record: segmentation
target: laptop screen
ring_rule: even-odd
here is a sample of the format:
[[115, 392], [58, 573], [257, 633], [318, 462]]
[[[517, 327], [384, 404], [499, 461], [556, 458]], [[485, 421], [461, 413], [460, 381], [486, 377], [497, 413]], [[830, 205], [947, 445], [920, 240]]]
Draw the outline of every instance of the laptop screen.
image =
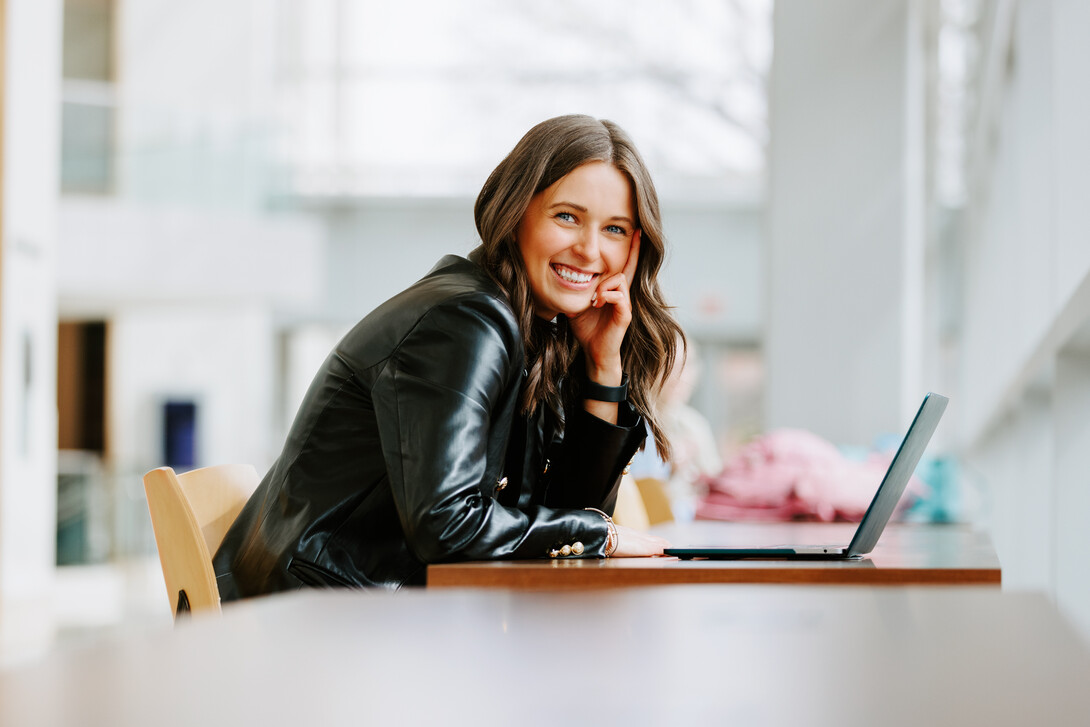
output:
[[878, 490], [858, 528], [848, 550], [849, 555], [861, 555], [869, 553], [873, 549], [893, 512], [945, 410], [949, 400], [940, 394], [928, 393], [925, 398], [889, 467]]

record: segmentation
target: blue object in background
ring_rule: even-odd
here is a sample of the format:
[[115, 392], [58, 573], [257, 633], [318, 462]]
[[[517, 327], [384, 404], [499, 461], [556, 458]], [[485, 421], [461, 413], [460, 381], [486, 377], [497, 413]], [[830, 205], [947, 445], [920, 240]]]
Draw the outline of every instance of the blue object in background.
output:
[[949, 456], [942, 456], [922, 460], [917, 468], [916, 475], [928, 485], [930, 492], [927, 496], [919, 500], [911, 507], [906, 516], [907, 520], [918, 522], [951, 523], [961, 521], [966, 517], [958, 480], [958, 464], [956, 458]]
[[[903, 520], [912, 522], [949, 523], [962, 522], [967, 516], [965, 500], [962, 496], [957, 458], [949, 455], [930, 456], [925, 453], [913, 473], [928, 486], [928, 492], [914, 502], [902, 516]], [[888, 434], [876, 438], [872, 448], [860, 447], [839, 447], [841, 453], [850, 460], [863, 462], [873, 452], [885, 452], [892, 456], [902, 442], [898, 435]]]
[[196, 429], [197, 407], [194, 401], [168, 401], [163, 406], [163, 463], [175, 469], [184, 468], [193, 468], [196, 463]]

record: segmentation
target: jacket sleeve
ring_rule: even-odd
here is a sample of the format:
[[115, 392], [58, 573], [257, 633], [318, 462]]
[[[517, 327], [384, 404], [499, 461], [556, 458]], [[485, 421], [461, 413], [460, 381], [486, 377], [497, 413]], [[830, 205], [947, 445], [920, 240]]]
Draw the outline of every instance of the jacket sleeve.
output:
[[502, 467], [503, 451], [490, 463], [488, 445], [494, 416], [503, 409], [502, 401], [521, 376], [520, 344], [514, 317], [503, 304], [488, 296], [476, 295], [449, 300], [429, 310], [395, 350], [372, 386], [372, 398], [379, 425], [379, 434], [393, 497], [409, 547], [421, 561], [539, 558], [564, 544], [583, 543], [585, 557], [603, 554], [607, 532], [603, 519], [591, 512], [534, 506], [526, 510], [503, 507], [485, 493], [494, 492], [495, 483], [487, 481]]
[[550, 464], [546, 477], [544, 505], [555, 508], [594, 507], [613, 515], [622, 474], [646, 436], [643, 420], [627, 401], [619, 404], [618, 423], [614, 425], [600, 419], [587, 412], [580, 406], [567, 416], [561, 440], [552, 446], [548, 455]]

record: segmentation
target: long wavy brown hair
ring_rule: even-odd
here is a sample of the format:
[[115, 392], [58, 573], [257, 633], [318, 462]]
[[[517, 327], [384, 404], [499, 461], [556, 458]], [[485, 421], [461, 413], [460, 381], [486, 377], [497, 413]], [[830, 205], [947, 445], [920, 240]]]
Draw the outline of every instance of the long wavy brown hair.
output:
[[482, 243], [481, 264], [506, 292], [520, 325], [527, 358], [528, 378], [521, 403], [524, 413], [530, 413], [543, 403], [557, 411], [573, 401], [572, 387], [564, 385], [565, 377], [583, 354], [563, 314], [550, 323], [535, 315], [532, 295], [517, 239], [517, 228], [533, 197], [584, 163], [599, 161], [611, 164], [630, 179], [641, 237], [637, 271], [630, 289], [633, 316], [621, 347], [622, 366], [629, 377], [629, 399], [648, 423], [660, 455], [668, 460], [671, 446], [657, 418], [655, 400], [686, 339], [663, 299], [656, 277], [666, 254], [658, 200], [649, 172], [629, 136], [613, 122], [582, 115], [568, 115], [549, 119], [533, 127], [488, 177], [475, 203], [475, 221]]

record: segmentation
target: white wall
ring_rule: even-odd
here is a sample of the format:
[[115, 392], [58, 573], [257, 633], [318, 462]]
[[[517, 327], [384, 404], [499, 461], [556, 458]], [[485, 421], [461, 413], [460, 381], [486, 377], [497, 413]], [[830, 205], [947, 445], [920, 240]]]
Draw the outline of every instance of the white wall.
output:
[[1003, 123], [994, 131], [996, 144], [987, 150], [987, 174], [977, 179], [976, 206], [969, 211], [970, 231], [966, 249], [963, 404], [968, 440], [972, 440], [990, 415], [1047, 329], [1058, 303], [1055, 198], [1055, 122], [1051, 19], [1052, 3], [1020, 4], [1011, 40], [1016, 49], [1002, 68], [1001, 94], [995, 102]]
[[326, 263], [325, 229], [319, 221], [297, 214], [262, 214], [176, 206], [146, 206], [127, 199], [68, 197], [61, 201], [59, 212], [60, 241], [57, 277], [62, 315], [69, 317], [108, 316], [115, 310], [148, 303], [265, 301], [271, 308], [306, 310], [321, 296]]
[[715, 341], [741, 341], [755, 344], [762, 339], [766, 283], [764, 251], [764, 214], [760, 205], [688, 204], [675, 200], [663, 200], [662, 205], [663, 222], [669, 245], [661, 279], [664, 294], [689, 335]]
[[903, 0], [875, 3], [868, 0], [780, 0], [774, 10], [775, 53], [770, 84], [771, 137], [769, 163], [766, 425], [806, 427], [836, 442], [866, 444], [879, 433], [903, 431], [925, 391], [919, 371], [922, 304], [922, 148], [923, 88], [919, 73], [922, 51], [913, 1]]
[[981, 89], [982, 116], [974, 130], [975, 151], [965, 247], [964, 313], [962, 322], [960, 384], [963, 415], [959, 432], [973, 470], [979, 473], [992, 535], [1003, 566], [1005, 589], [1046, 589], [1087, 638], [1090, 633], [1090, 530], [1084, 525], [1090, 513], [1090, 477], [1085, 455], [1090, 444], [1090, 212], [1090, 184], [1085, 173], [1090, 159], [1090, 46], [1084, 40], [1090, 29], [1090, 5], [1076, 0], [996, 4], [999, 13], [988, 16], [991, 37]]
[[118, 81], [118, 195], [149, 204], [165, 203], [254, 210], [264, 205], [271, 183], [270, 166], [276, 140], [272, 133], [273, 89], [275, 78], [275, 11], [265, 0], [190, 0], [181, 5], [171, 0], [133, 0], [118, 3], [117, 37]]
[[1090, 145], [1087, 141], [1087, 130], [1090, 126], [1090, 93], [1086, 92], [1090, 79], [1090, 44], [1086, 43], [1090, 22], [1090, 4], [1077, 0], [1059, 0], [1055, 4], [1051, 29], [1051, 45], [1044, 51], [1050, 54], [1052, 66], [1054, 145], [1051, 156], [1055, 165], [1056, 245], [1055, 264], [1056, 282], [1054, 298], [1058, 303], [1067, 300], [1084, 278], [1086, 271], [1090, 270], [1090, 206], [1087, 202], [1087, 172], [1090, 168]]
[[56, 333], [54, 269], [56, 250], [61, 22], [60, 0], [6, 0], [0, 51], [3, 55], [3, 80], [2, 197], [0, 201], [0, 275], [0, 458], [0, 653], [17, 653], [44, 648], [53, 629], [48, 610], [55, 555], [56, 491]]
[[111, 318], [108, 330], [108, 370], [111, 412], [108, 430], [110, 456], [116, 470], [124, 476], [137, 478], [150, 468], [162, 465], [162, 405], [169, 400], [195, 401], [197, 408], [197, 466], [234, 462], [249, 462], [263, 472], [274, 457], [276, 424], [271, 393], [275, 389], [276, 339], [271, 316], [264, 306], [239, 304], [203, 305], [191, 302], [183, 306], [142, 306], [120, 311]]
[[328, 320], [354, 323], [380, 304], [426, 274], [444, 254], [465, 255], [478, 245], [478, 240], [474, 224], [472, 199], [425, 199], [365, 199], [352, 206], [331, 208], [324, 211], [329, 231], [329, 252], [324, 315]]

